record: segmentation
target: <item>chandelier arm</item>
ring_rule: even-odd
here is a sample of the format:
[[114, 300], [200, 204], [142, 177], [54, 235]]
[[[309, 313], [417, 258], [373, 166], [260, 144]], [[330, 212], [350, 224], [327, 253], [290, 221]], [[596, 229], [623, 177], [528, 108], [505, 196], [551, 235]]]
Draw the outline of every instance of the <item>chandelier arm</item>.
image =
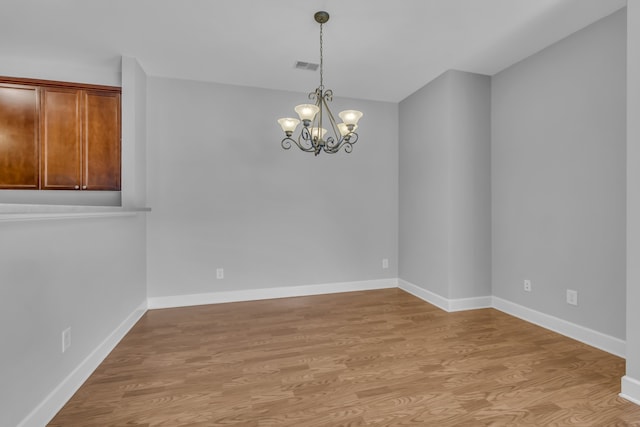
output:
[[340, 138], [336, 141], [332, 141], [332, 145], [330, 145], [326, 151], [327, 153], [334, 154], [338, 152], [342, 147], [345, 143], [344, 138]]
[[314, 102], [318, 107], [319, 105], [318, 100], [322, 98], [322, 91], [319, 86], [318, 88], [316, 88], [314, 92], [310, 92], [308, 96], [309, 99], [314, 101]]
[[300, 140], [301, 139], [310, 143], [312, 143], [312, 139], [311, 134], [308, 128], [309, 127], [303, 127], [303, 129], [302, 129], [298, 139]]
[[328, 147], [327, 145], [324, 149], [324, 151], [329, 154], [334, 154], [338, 152], [339, 150], [339, 145], [335, 145], [337, 146]]
[[[332, 137], [328, 138], [327, 139], [327, 144], [326, 144], [329, 149], [337, 151], [338, 149], [339, 151], [339, 147], [342, 142], [342, 138], [336, 139]], [[325, 150], [325, 151], [329, 152], [326, 150]]]
[[[311, 152], [315, 151], [315, 146], [308, 128], [304, 127], [298, 137], [297, 141], [293, 140], [299, 148], [303, 151], [307, 152]], [[301, 141], [307, 142], [307, 144]]]
[[[314, 104], [319, 108], [318, 112], [315, 116], [310, 124], [309, 128], [314, 129], [318, 129], [322, 128], [322, 119], [323, 107], [322, 103], [323, 95], [323, 91], [320, 86], [313, 92], [309, 93], [309, 99], [314, 101]], [[313, 143], [313, 139], [309, 133], [307, 128], [307, 134], [308, 138], [304, 138], [312, 142], [314, 148], [317, 144]]]
[[318, 88], [320, 95], [317, 101], [316, 101], [318, 108], [319, 106], [319, 111], [316, 117], [318, 121], [317, 129], [321, 129], [323, 126], [323, 117], [324, 113], [323, 102], [323, 90], [322, 86]]
[[[313, 136], [310, 129], [321, 129], [321, 120], [318, 119], [322, 111], [320, 103], [316, 100], [316, 104], [320, 109], [309, 126], [309, 127], [302, 130], [305, 132], [305, 140], [309, 141], [313, 148], [314, 149], [310, 151], [316, 151], [317, 156], [317, 147], [320, 145], [318, 140], [314, 140]], [[318, 136], [319, 138], [319, 133]]]
[[281, 142], [281, 145], [283, 149], [288, 150], [292, 147], [291, 142], [293, 142], [297, 144], [296, 141], [289, 137], [285, 137]]
[[334, 154], [344, 147], [345, 153], [351, 153], [353, 149], [353, 145], [357, 142], [358, 138], [358, 134], [351, 132], [344, 137], [340, 138], [336, 144], [326, 147], [324, 151], [331, 154]]
[[353, 149], [352, 143], [353, 142], [344, 140], [341, 144], [339, 148], [340, 149], [342, 149], [344, 146], [344, 151], [347, 153], [351, 153]]
[[352, 144], [346, 141], [342, 140], [339, 143], [331, 147], [325, 149], [324, 151], [328, 153], [329, 154], [334, 154], [338, 152], [344, 147], [346, 153], [351, 153], [352, 151]]
[[281, 145], [283, 149], [288, 150], [292, 147], [291, 143], [293, 142], [300, 150], [308, 152], [314, 151], [314, 147], [307, 147], [303, 146], [300, 142], [292, 138], [288, 137], [286, 137], [281, 141]]
[[342, 139], [338, 130], [336, 121], [329, 107], [327, 102], [332, 100], [333, 94], [331, 90], [326, 90], [324, 96], [322, 99], [322, 103], [324, 106], [328, 115], [333, 134], [338, 142], [338, 143], [332, 145], [339, 145], [340, 140]]
[[329, 136], [329, 137], [326, 138], [325, 143], [323, 148], [325, 152], [329, 152], [333, 150], [336, 146], [337, 145], [336, 141], [334, 137]]

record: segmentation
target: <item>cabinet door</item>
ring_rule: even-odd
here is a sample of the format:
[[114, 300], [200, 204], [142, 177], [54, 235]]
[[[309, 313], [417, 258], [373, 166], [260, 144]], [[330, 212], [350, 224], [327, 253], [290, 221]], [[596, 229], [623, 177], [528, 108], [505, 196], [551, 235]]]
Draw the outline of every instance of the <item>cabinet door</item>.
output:
[[82, 91], [74, 89], [58, 88], [42, 88], [41, 139], [41, 167], [42, 189], [79, 189], [81, 184], [81, 132], [80, 119], [81, 97]]
[[83, 134], [83, 189], [92, 190], [120, 190], [121, 167], [120, 150], [121, 133], [120, 116], [120, 94], [116, 93], [96, 90], [86, 90], [84, 101]]
[[37, 88], [17, 85], [0, 84], [0, 188], [7, 189], [37, 189], [39, 184], [38, 143], [38, 129], [39, 125], [38, 108], [38, 95]]

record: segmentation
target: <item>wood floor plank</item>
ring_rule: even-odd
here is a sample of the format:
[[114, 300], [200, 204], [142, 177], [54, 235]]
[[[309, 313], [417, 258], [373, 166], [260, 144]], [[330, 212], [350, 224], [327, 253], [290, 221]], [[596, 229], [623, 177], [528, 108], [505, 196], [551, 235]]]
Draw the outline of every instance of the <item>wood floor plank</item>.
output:
[[382, 290], [148, 311], [58, 414], [48, 426], [242, 426], [249, 427], [280, 426], [312, 427], [329, 426], [640, 426], [640, 408], [618, 397], [620, 379], [624, 374], [624, 360], [492, 309], [447, 313], [400, 290]]

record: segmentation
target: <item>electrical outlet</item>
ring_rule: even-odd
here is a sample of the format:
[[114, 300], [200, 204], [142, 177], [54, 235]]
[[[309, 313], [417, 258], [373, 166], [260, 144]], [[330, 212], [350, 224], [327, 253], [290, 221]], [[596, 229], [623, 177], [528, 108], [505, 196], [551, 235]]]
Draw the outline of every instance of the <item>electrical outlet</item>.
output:
[[574, 290], [567, 289], [566, 294], [566, 300], [567, 304], [573, 305], [576, 306], [578, 305], [578, 291]]
[[528, 292], [530, 292], [532, 291], [532, 287], [531, 280], [526, 280], [525, 278], [524, 283], [524, 290]]
[[63, 353], [70, 347], [71, 343], [71, 330], [72, 329], [68, 328], [62, 331], [62, 351]]
[[382, 259], [382, 268], [384, 269], [388, 269], [389, 267], [389, 260], [387, 258], [383, 258], [385, 259]]
[[216, 278], [219, 279], [223, 279], [224, 277], [224, 269], [222, 268], [217, 268], [216, 271]]

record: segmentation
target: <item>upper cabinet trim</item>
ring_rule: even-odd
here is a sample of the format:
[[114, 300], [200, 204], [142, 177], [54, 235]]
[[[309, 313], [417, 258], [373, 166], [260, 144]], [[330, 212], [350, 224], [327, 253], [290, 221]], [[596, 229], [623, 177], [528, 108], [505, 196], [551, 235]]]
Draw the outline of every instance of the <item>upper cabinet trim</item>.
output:
[[0, 83], [11, 84], [26, 86], [56, 87], [79, 89], [109, 91], [119, 93], [121, 93], [121, 87], [115, 86], [102, 85], [78, 83], [79, 82], [68, 82], [26, 78], [10, 77], [0, 76]]

